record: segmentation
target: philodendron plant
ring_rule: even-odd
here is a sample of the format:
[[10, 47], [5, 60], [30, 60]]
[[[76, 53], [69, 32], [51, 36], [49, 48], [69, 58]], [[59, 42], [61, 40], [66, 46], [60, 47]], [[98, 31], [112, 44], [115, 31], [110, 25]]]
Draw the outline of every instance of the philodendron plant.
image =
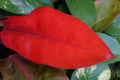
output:
[[120, 43], [119, 45], [120, 40], [119, 36], [120, 32], [119, 28], [120, 22], [119, 16], [120, 8], [120, 0], [27, 0], [23, 0], [25, 1], [20, 0], [16, 1], [17, 0], [2, 0], [0, 3], [0, 41], [1, 39], [0, 46], [0, 78], [3, 80], [114, 80], [119, 79], [120, 75], [119, 67], [120, 55]]

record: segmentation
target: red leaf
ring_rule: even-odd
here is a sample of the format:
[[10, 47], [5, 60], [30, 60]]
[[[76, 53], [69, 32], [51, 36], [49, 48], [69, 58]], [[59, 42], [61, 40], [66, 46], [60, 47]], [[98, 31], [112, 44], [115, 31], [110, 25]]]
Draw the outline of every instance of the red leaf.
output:
[[0, 33], [0, 40], [1, 38], [1, 31]]
[[52, 8], [46, 7], [40, 7], [36, 9], [29, 14], [25, 16], [12, 16], [10, 17], [6, 20], [0, 21], [3, 23], [4, 27], [1, 37], [4, 44], [5, 45], [10, 48], [14, 50], [19, 53], [19, 54], [32, 61], [39, 64], [45, 64], [56, 67], [61, 68], [77, 68], [89, 66], [106, 60], [114, 57], [114, 56], [105, 44], [98, 36], [95, 32], [90, 29], [84, 22], [74, 17], [56, 10]]

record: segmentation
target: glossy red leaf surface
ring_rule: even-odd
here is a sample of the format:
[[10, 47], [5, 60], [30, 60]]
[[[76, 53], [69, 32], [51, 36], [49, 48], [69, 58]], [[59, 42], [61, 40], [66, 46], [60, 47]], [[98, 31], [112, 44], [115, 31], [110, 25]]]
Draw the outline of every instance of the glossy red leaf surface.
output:
[[5, 20], [0, 21], [4, 26], [4, 28], [2, 32], [1, 33], [1, 37], [3, 44], [7, 46], [9, 48], [19, 53], [19, 54], [32, 61], [39, 64], [46, 64], [54, 67], [63, 68], [70, 68], [68, 69], [84, 67], [92, 65], [109, 59], [114, 58], [114, 56], [105, 44], [98, 36], [95, 32], [90, 29], [84, 22], [72, 16], [56, 10], [52, 8], [43, 6], [38, 8], [34, 10], [29, 14], [25, 16], [11, 16], [9, 17]]

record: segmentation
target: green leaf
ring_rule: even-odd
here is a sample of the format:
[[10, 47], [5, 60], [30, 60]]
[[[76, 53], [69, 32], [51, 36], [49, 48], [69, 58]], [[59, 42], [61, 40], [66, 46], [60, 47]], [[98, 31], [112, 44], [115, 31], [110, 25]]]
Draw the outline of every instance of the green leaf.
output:
[[92, 28], [96, 31], [101, 32], [108, 28], [109, 26], [115, 18], [120, 12], [120, 1], [118, 0], [99, 0], [100, 2], [97, 6], [96, 4], [97, 10], [97, 19]]
[[57, 9], [65, 13], [68, 13], [69, 15], [69, 10], [66, 4], [64, 3], [63, 3], [59, 5]]
[[1, 72], [3, 76], [3, 80], [68, 80], [67, 76], [65, 74], [62, 70], [55, 68], [43, 65], [39, 65], [26, 60], [21, 57], [17, 55], [13, 55], [9, 56], [9, 57], [5, 59], [1, 59], [0, 62], [0, 72]]
[[117, 16], [116, 17], [113, 22], [113, 23], [116, 22], [120, 22], [120, 14]]
[[8, 16], [17, 15], [12, 13], [11, 13], [7, 11], [0, 9], [0, 19], [3, 19], [7, 17]]
[[120, 44], [120, 14], [109, 27], [110, 28], [107, 28], [104, 32], [110, 35], [115, 37], [119, 42]]
[[65, 0], [70, 11], [72, 15], [82, 20], [90, 26], [92, 26], [96, 19], [96, 12], [95, 7], [93, 1], [94, 0]]
[[109, 64], [110, 63], [117, 62], [115, 61], [120, 61], [120, 45], [116, 39], [112, 37], [107, 35], [107, 34], [102, 33], [98, 33], [98, 34], [106, 44], [110, 49], [112, 52], [116, 57], [116, 58], [106, 61], [105, 63]]
[[116, 36], [120, 36], [120, 22], [114, 22], [116, 23], [112, 23], [109, 27], [109, 28], [105, 30], [105, 33], [109, 34], [115, 37]]
[[41, 6], [53, 6], [53, 4], [51, 0], [0, 0], [0, 8], [13, 13], [18, 14], [27, 14], [33, 10], [33, 9], [38, 7]]
[[110, 49], [114, 55], [119, 56], [120, 56], [120, 46], [118, 42], [115, 38], [112, 37], [107, 35], [107, 34], [102, 33], [98, 33], [98, 34], [106, 44]]
[[98, 65], [94, 65], [89, 67], [84, 68], [80, 68], [74, 71], [73, 76], [72, 74], [71, 80], [110, 80], [110, 77], [111, 73], [108, 65], [100, 64], [96, 64]]
[[[117, 78], [119, 78], [120, 78], [120, 62], [118, 62], [117, 67]], [[118, 79], [118, 80], [119, 80], [120, 79]]]

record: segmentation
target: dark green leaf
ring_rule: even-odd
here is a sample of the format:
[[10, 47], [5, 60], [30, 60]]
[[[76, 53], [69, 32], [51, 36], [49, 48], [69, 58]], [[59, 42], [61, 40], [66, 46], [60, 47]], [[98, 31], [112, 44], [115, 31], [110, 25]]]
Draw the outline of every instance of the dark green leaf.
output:
[[73, 76], [72, 74], [71, 80], [110, 80], [110, 75], [111, 73], [108, 65], [100, 64], [96, 65], [95, 65], [88, 67], [84, 68], [80, 68], [74, 71]]
[[66, 4], [64, 3], [63, 3], [59, 5], [57, 9], [65, 13], [68, 13], [69, 15], [69, 10]]
[[94, 0], [65, 0], [72, 15], [78, 18], [83, 20], [85, 22], [90, 26], [92, 26], [96, 19], [96, 12], [95, 7], [93, 1]]
[[13, 13], [20, 14], [27, 14], [33, 10], [35, 8], [41, 6], [53, 6], [52, 1], [50, 0], [1, 0], [0, 3], [0, 8]]
[[3, 77], [4, 80], [68, 80], [67, 76], [65, 74], [62, 70], [55, 68], [43, 65], [39, 65], [26, 60], [21, 57], [17, 55], [12, 55], [10, 56], [6, 59], [0, 60], [0, 72], [2, 73]]
[[11, 13], [7, 11], [0, 9], [0, 19], [3, 19], [7, 17], [8, 16], [17, 15], [12, 13]]
[[[117, 67], [117, 78], [119, 78], [120, 78], [120, 62], [118, 62]], [[119, 80], [120, 79], [118, 79], [118, 80]]]

